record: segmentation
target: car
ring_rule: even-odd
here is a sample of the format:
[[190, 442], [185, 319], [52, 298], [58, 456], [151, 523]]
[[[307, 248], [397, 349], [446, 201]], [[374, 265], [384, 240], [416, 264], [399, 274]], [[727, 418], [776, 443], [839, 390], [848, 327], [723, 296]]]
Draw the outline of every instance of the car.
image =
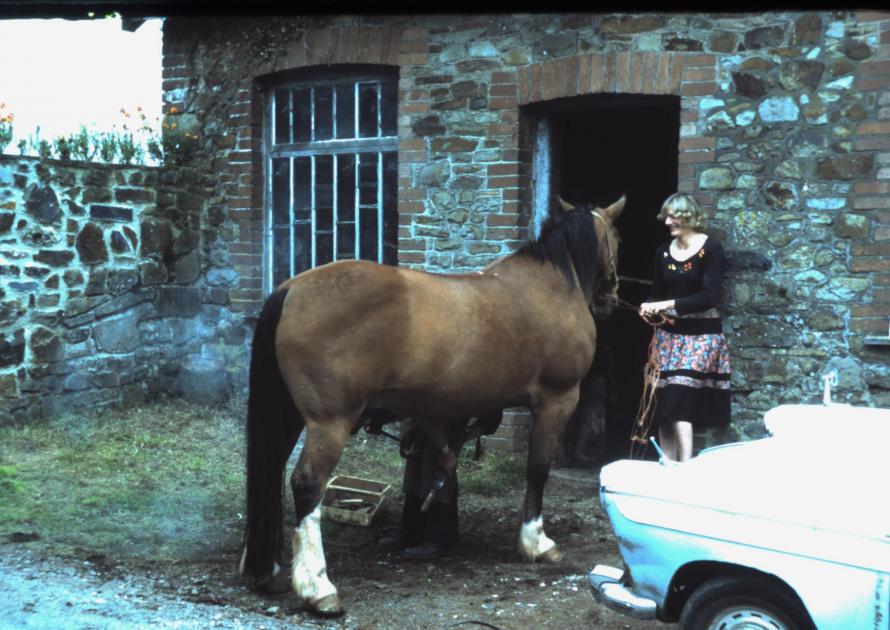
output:
[[682, 628], [839, 629], [890, 630], [890, 409], [858, 407], [842, 404], [788, 404], [770, 409], [763, 418], [769, 437], [708, 448], [686, 462], [622, 460], [603, 466], [600, 476], [600, 498], [616, 535], [624, 568], [596, 565], [587, 577], [595, 599], [610, 608], [638, 618], [680, 623]]

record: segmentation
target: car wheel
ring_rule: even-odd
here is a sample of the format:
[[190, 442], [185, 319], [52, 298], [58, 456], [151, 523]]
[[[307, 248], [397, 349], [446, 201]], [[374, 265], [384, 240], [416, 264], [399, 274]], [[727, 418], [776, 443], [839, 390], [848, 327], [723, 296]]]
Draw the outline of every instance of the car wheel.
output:
[[812, 627], [805, 612], [797, 602], [783, 589], [764, 579], [745, 577], [725, 577], [708, 581], [695, 590], [684, 605], [679, 621], [680, 629], [689, 630], [804, 630]]

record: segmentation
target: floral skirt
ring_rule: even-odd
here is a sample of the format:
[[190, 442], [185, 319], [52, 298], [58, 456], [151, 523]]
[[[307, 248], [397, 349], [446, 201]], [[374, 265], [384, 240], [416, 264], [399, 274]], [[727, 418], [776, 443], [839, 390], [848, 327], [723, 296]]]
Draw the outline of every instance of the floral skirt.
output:
[[685, 421], [691, 422], [696, 429], [708, 427], [722, 428], [728, 426], [730, 419], [730, 357], [725, 337], [722, 333], [712, 334], [677, 334], [655, 329], [655, 350], [657, 354], [660, 373], [656, 388], [655, 401], [652, 423], [656, 427], [664, 422]]

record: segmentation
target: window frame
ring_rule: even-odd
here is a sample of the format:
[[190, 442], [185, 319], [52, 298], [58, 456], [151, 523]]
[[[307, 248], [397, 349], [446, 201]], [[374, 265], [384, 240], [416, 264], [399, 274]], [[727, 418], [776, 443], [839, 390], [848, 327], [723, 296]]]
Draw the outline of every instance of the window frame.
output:
[[[289, 175], [288, 179], [290, 224], [289, 256], [290, 266], [288, 277], [318, 266], [317, 245], [318, 238], [316, 208], [317, 173], [315, 160], [319, 156], [332, 156], [332, 262], [338, 259], [338, 156], [348, 156], [355, 160], [354, 229], [354, 246], [352, 259], [358, 259], [361, 253], [360, 239], [359, 208], [369, 206], [360, 202], [360, 179], [361, 155], [376, 153], [377, 263], [396, 262], [394, 255], [390, 261], [384, 260], [388, 242], [384, 235], [388, 209], [384, 205], [384, 156], [394, 155], [396, 179], [394, 186], [390, 219], [397, 222], [398, 172], [398, 68], [382, 67], [378, 69], [357, 71], [346, 68], [336, 72], [316, 73], [267, 83], [264, 88], [265, 104], [263, 126], [263, 167], [264, 185], [263, 212], [263, 281], [264, 295], [275, 289], [275, 258], [273, 176], [275, 159], [289, 158]], [[337, 138], [337, 87], [351, 82], [353, 89], [353, 122], [355, 135], [359, 136], [361, 105], [359, 93], [361, 84], [376, 83], [377, 136]], [[295, 159], [310, 157], [310, 247], [309, 268], [296, 270], [295, 197], [294, 179]], [[332, 92], [331, 139], [315, 140], [315, 90], [328, 87]], [[304, 89], [309, 91], [310, 141], [294, 142], [293, 100], [295, 90]], [[277, 122], [276, 94], [285, 90], [289, 99], [288, 113], [291, 117], [288, 127], [289, 142], [275, 142]], [[384, 135], [383, 102], [386, 82], [396, 94], [391, 106], [395, 109], [396, 123], [392, 129], [394, 135]], [[389, 241], [397, 251], [397, 235]]]

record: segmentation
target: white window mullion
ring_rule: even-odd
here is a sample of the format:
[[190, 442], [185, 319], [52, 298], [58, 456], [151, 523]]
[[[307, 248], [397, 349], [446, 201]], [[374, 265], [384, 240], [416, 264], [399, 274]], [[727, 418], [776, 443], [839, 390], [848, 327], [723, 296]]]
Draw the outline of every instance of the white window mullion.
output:
[[381, 83], [377, 81], [376, 86], [377, 108], [377, 131], [376, 136], [381, 138], [382, 134], [382, 92]]
[[293, 90], [288, 90], [288, 137], [290, 142], [294, 142], [294, 103]]
[[332, 206], [332, 246], [333, 244], [332, 260], [336, 261], [338, 253], [338, 165], [338, 155], [334, 153], [332, 161], [332, 193], [333, 197]]
[[383, 153], [378, 151], [377, 158], [377, 262], [383, 263], [383, 209]]
[[290, 254], [289, 258], [290, 266], [290, 270], [289, 277], [296, 275], [296, 263], [294, 254], [296, 250], [295, 211], [295, 193], [294, 186], [295, 158], [291, 157], [288, 161], [289, 169], [288, 173], [289, 177], [289, 232]]
[[360, 137], [359, 124], [359, 113], [360, 109], [359, 98], [359, 83], [357, 80], [354, 85], [354, 138]]
[[355, 172], [354, 219], [355, 249], [355, 255], [356, 259], [361, 259], [360, 242], [360, 176], [361, 154], [355, 153]]
[[316, 211], [316, 156], [312, 155], [310, 158], [311, 169], [310, 174], [310, 210], [311, 226], [310, 230], [311, 250], [310, 268], [316, 267], [317, 245], [317, 237], [316, 232], [317, 228]]

